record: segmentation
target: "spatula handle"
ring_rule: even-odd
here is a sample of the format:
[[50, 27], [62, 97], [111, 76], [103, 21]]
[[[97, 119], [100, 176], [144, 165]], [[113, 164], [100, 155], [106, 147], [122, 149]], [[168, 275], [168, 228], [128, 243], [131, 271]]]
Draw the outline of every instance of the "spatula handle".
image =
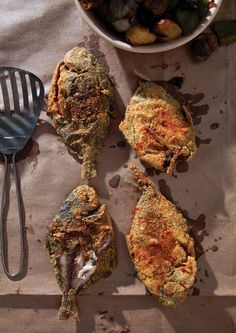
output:
[[2, 194], [0, 216], [0, 239], [1, 245], [2, 263], [4, 271], [8, 278], [12, 280], [19, 280], [23, 277], [24, 269], [24, 259], [26, 258], [25, 249], [25, 236], [24, 215], [20, 190], [16, 169], [15, 154], [12, 155], [13, 173], [14, 180], [15, 184], [17, 201], [18, 209], [19, 220], [20, 242], [20, 260], [18, 272], [12, 273], [9, 271], [7, 245], [7, 233], [6, 231], [7, 217], [5, 221], [5, 217], [6, 205], [7, 183], [8, 167], [9, 165], [7, 157], [4, 153], [4, 174], [2, 188]]

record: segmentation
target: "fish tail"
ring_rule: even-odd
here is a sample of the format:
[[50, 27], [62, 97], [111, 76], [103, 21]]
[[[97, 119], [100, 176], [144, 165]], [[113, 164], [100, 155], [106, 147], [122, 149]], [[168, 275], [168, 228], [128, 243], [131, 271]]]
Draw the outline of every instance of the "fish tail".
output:
[[97, 174], [96, 168], [95, 164], [88, 165], [88, 163], [83, 163], [81, 167], [81, 179], [88, 179], [95, 178]]
[[58, 318], [61, 320], [66, 320], [70, 318], [71, 317], [75, 319], [79, 318], [79, 314], [78, 310], [77, 299], [75, 290], [71, 290], [68, 294], [63, 294], [60, 308], [58, 314]]
[[149, 187], [154, 188], [154, 186], [150, 179], [143, 174], [139, 169], [139, 168], [135, 166], [131, 166], [127, 177], [126, 177], [125, 181], [130, 184], [142, 191], [146, 191]]
[[88, 179], [96, 177], [97, 173], [96, 168], [96, 164], [95, 157], [90, 155], [86, 152], [86, 154], [83, 160], [81, 167], [81, 179]]

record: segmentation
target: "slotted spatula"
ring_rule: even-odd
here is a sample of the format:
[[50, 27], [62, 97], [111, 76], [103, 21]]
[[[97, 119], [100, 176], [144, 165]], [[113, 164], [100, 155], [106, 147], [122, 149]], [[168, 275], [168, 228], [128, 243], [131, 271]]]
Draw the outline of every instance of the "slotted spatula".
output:
[[[44, 96], [44, 88], [42, 83], [38, 77], [31, 73], [18, 68], [6, 67], [0, 67], [0, 84], [1, 88], [0, 95], [0, 102], [2, 107], [0, 107], [0, 152], [3, 156], [4, 160], [4, 171], [0, 215], [0, 237], [2, 261], [4, 271], [8, 277], [13, 280], [21, 280], [24, 269], [24, 260], [26, 256], [25, 249], [25, 236], [23, 210], [20, 190], [17, 175], [15, 158], [17, 153], [22, 150], [31, 136], [37, 124], [40, 113], [42, 108]], [[7, 246], [6, 223], [4, 220], [6, 205], [7, 177], [9, 162], [8, 156], [12, 156], [13, 172], [17, 199], [19, 219], [20, 243], [20, 261], [18, 271], [10, 274], [8, 262]]]

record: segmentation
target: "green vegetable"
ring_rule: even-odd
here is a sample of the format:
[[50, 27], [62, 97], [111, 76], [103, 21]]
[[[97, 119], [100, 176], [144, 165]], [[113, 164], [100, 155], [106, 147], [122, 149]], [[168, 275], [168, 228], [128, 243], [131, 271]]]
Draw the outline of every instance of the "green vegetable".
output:
[[211, 54], [218, 49], [218, 45], [216, 37], [214, 33], [208, 32], [210, 33], [203, 33], [193, 40], [191, 44], [191, 49], [192, 53], [196, 60], [200, 61], [204, 61], [208, 59]]
[[209, 4], [208, 0], [200, 0], [199, 3], [199, 14], [200, 18], [201, 18], [205, 17], [209, 9], [208, 8], [208, 2]]
[[216, 22], [213, 26], [213, 30], [215, 33], [217, 37], [218, 41], [221, 46], [226, 46], [234, 42], [236, 42], [236, 20], [223, 20]]
[[194, 31], [198, 25], [199, 25], [200, 21], [199, 15], [197, 11], [186, 10], [182, 10], [178, 8], [175, 13], [176, 19], [178, 23], [181, 27], [185, 35], [189, 35], [194, 32]]
[[180, 2], [180, 0], [169, 0], [168, 9], [168, 11], [172, 11], [176, 9]]

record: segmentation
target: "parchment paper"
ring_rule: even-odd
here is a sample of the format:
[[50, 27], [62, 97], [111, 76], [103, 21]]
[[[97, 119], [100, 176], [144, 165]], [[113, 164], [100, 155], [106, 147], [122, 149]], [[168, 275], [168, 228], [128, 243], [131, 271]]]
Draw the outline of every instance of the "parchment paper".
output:
[[[0, 54], [1, 66], [14, 66], [26, 69], [38, 75], [44, 83], [47, 93], [55, 65], [69, 49], [76, 45], [84, 46], [92, 50], [109, 73], [114, 84], [118, 114], [98, 160], [98, 178], [89, 182], [108, 206], [113, 219], [119, 254], [118, 267], [111, 275], [84, 292], [80, 298], [81, 322], [57, 323], [56, 310], [60, 300], [60, 292], [52, 272], [48, 254], [44, 247], [47, 229], [62, 200], [73, 188], [82, 183], [80, 179], [80, 166], [68, 153], [65, 147], [58, 139], [44, 108], [37, 128], [31, 140], [19, 158], [18, 167], [25, 210], [29, 256], [27, 276], [19, 282], [12, 282], [6, 278], [0, 267], [0, 332], [12, 332], [16, 326], [19, 332], [158, 332], [235, 332], [236, 304], [236, 267], [234, 258], [236, 235], [236, 114], [236, 57], [236, 44], [226, 48], [221, 48], [204, 63], [193, 63], [186, 46], [161, 54], [144, 55], [132, 54], [114, 48], [96, 36], [80, 18], [74, 3], [69, 0], [26, 0], [17, 1], [1, 0], [0, 23]], [[137, 279], [126, 248], [125, 235], [130, 227], [131, 213], [138, 197], [132, 188], [123, 182], [128, 165], [135, 163], [144, 169], [129, 146], [124, 144], [124, 139], [118, 129], [118, 124], [124, 116], [125, 106], [139, 83], [134, 73], [135, 69], [144, 73], [154, 80], [168, 80], [176, 76], [184, 76], [185, 80], [182, 91], [191, 103], [199, 148], [197, 156], [189, 165], [183, 164], [177, 166], [174, 176], [154, 175], [152, 179], [162, 192], [180, 208], [188, 218], [197, 242], [198, 264], [197, 282], [186, 304], [175, 311], [166, 310], [152, 297], [146, 294], [145, 288]], [[9, 253], [12, 268], [17, 267], [18, 257], [18, 243], [17, 214], [15, 190], [12, 184], [8, 217]], [[236, 19], [236, 3], [232, 0], [225, 0], [217, 18]], [[110, 180], [118, 174], [121, 178], [118, 187], [111, 187]], [[152, 175], [153, 171], [148, 168], [147, 173]], [[0, 170], [2, 179], [3, 169], [1, 164]]]

